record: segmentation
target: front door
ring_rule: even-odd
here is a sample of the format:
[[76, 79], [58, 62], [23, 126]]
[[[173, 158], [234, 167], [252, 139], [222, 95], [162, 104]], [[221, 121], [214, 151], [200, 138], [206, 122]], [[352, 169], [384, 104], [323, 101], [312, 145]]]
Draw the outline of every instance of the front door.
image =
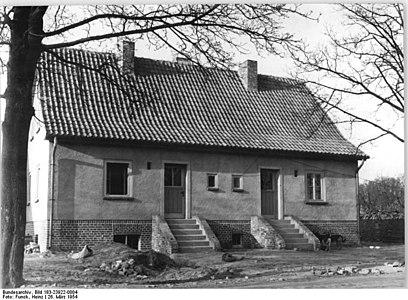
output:
[[279, 170], [265, 169], [261, 169], [261, 215], [267, 217], [277, 219], [278, 217], [278, 186]]
[[166, 218], [185, 218], [185, 187], [186, 167], [185, 165], [171, 164], [165, 164], [164, 185], [165, 185], [164, 204], [164, 213]]

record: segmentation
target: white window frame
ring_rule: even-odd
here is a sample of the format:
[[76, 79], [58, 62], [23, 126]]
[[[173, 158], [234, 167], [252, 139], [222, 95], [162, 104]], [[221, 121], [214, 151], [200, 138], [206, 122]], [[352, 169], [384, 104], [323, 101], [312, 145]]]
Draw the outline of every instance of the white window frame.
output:
[[[216, 173], [207, 173], [206, 180], [207, 178], [207, 190], [212, 191], [217, 191], [219, 189], [218, 182], [218, 174]], [[210, 176], [214, 176], [214, 186], [210, 187], [208, 183], [209, 182], [209, 178]]]
[[[132, 167], [132, 163], [131, 161], [123, 160], [105, 160], [104, 162], [104, 166], [103, 187], [103, 193], [104, 199], [116, 199], [131, 198], [133, 194], [133, 188]], [[111, 194], [107, 194], [107, 167], [108, 163], [127, 164], [128, 164], [127, 173], [127, 194], [119, 195]]]
[[[314, 171], [310, 170], [305, 172], [305, 194], [306, 202], [324, 202], [326, 201], [325, 190], [325, 177], [323, 172], [319, 171]], [[313, 176], [313, 198], [309, 198], [309, 193], [308, 178], [309, 174]], [[321, 197], [320, 199], [316, 199], [316, 175], [320, 175], [320, 191]]]
[[[231, 183], [232, 191], [235, 192], [242, 192], [243, 190], [243, 175], [241, 174], [232, 174], [231, 179]], [[234, 187], [234, 178], [239, 178], [239, 180], [240, 186], [238, 187]]]

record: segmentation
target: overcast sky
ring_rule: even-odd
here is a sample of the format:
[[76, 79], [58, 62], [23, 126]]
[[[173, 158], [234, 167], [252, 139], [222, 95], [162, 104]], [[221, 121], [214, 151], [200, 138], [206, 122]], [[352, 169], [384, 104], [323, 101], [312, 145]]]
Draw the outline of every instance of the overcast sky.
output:
[[[360, 178], [371, 180], [378, 176], [397, 176], [403, 174], [404, 170], [404, 148], [403, 144], [390, 137], [385, 137], [373, 143], [365, 145], [362, 149], [371, 157], [360, 171]], [[337, 11], [333, 4], [307, 4], [302, 7], [306, 11], [312, 11], [316, 14], [322, 13], [318, 22], [298, 17], [295, 17], [285, 20], [283, 29], [295, 34], [295, 37], [300, 38], [313, 45], [324, 43], [325, 39], [324, 32], [326, 26], [331, 26], [340, 32], [343, 28], [341, 25], [342, 16], [341, 12]], [[270, 56], [260, 57], [253, 51], [248, 55], [236, 55], [236, 63], [248, 59], [258, 60], [259, 73], [280, 76], [288, 76], [294, 67], [290, 59], [283, 59], [276, 56]], [[368, 125], [355, 128], [351, 133], [347, 125], [339, 126], [339, 127], [345, 137], [351, 140], [354, 144], [358, 144], [362, 140], [373, 137], [373, 131]], [[158, 52], [154, 52], [141, 42], [138, 42], [136, 46], [136, 56], [173, 60], [171, 50], [164, 49]], [[0, 86], [2, 94], [5, 88], [5, 74], [2, 74]], [[403, 120], [396, 125], [402, 133], [404, 129]], [[366, 109], [366, 103], [359, 102], [358, 109]], [[4, 101], [1, 106], [4, 111]]]

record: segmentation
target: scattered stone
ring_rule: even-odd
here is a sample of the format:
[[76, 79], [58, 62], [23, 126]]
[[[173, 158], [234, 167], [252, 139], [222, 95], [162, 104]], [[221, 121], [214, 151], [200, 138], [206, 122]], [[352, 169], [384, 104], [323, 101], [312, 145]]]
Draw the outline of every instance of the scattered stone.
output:
[[379, 269], [373, 269], [372, 272], [374, 274], [384, 274], [384, 271]]
[[350, 273], [356, 273], [360, 271], [360, 269], [356, 267], [352, 266], [354, 267], [347, 266], [349, 267], [345, 267], [344, 270], [345, 272]]
[[371, 273], [371, 269], [367, 268], [363, 268], [365, 269], [361, 269], [359, 272], [359, 274], [365, 275], [369, 275], [367, 274]]
[[248, 279], [250, 277], [246, 276], [245, 275], [245, 279]]
[[227, 262], [232, 262], [239, 261], [244, 259], [244, 256], [235, 256], [229, 253], [224, 253], [222, 256], [222, 261]]
[[27, 254], [34, 253], [38, 253], [40, 252], [40, 248], [39, 245], [33, 242], [31, 242], [23, 248], [25, 248], [25, 253]]
[[344, 275], [345, 273], [344, 269], [340, 269], [342, 268], [339, 269], [335, 272], [339, 275]]
[[73, 259], [80, 259], [88, 257], [93, 255], [93, 250], [88, 247], [88, 245], [85, 245], [81, 251], [77, 253], [72, 254], [71, 257]]
[[397, 261], [395, 261], [392, 263], [392, 267], [400, 267], [401, 265], [401, 263]]

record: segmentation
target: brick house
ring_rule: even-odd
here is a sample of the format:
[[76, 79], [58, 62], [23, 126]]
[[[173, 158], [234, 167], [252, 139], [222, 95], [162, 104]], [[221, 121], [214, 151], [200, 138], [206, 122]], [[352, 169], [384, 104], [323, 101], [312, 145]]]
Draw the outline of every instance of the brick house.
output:
[[173, 62], [134, 57], [134, 43], [124, 43], [123, 59], [119, 62], [115, 55], [74, 49], [63, 49], [44, 55], [39, 65], [34, 103], [36, 118], [32, 120], [29, 147], [27, 222], [27, 235], [36, 236], [42, 249], [51, 248], [65, 250], [77, 249], [86, 244], [93, 245], [101, 242], [118, 241], [140, 249], [153, 249], [164, 252], [191, 251], [237, 247], [288, 247], [318, 248], [318, 241], [312, 232], [327, 230], [344, 235], [350, 243], [358, 243], [357, 171], [358, 161], [369, 158], [344, 138], [303, 84], [294, 80], [258, 74], [256, 61], [245, 61], [237, 71], [198, 67], [180, 59]]

